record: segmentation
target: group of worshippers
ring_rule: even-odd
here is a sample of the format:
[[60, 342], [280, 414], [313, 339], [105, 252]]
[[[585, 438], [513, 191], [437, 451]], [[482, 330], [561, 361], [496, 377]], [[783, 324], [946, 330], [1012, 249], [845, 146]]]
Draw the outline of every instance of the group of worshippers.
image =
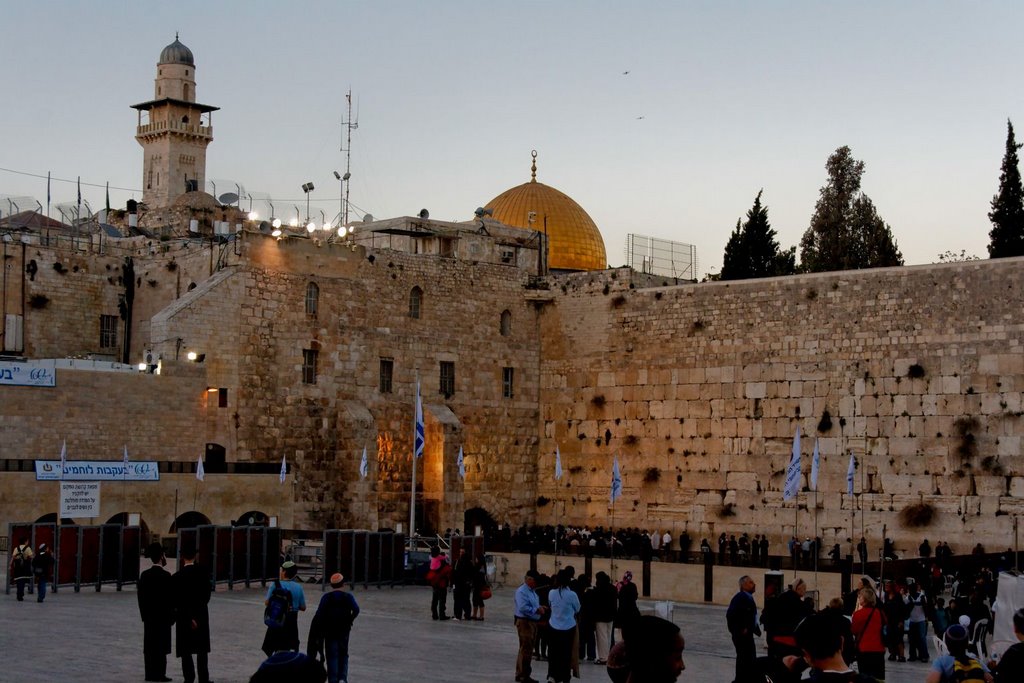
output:
[[[915, 607], [925, 602], [919, 587], [913, 585], [884, 599], [876, 594], [873, 581], [868, 577], [862, 578], [860, 587], [853, 592], [855, 607], [851, 615], [843, 600], [834, 597], [824, 609], [817, 611], [806, 595], [807, 588], [804, 580], [798, 579], [785, 591], [768, 599], [759, 619], [755, 598], [756, 584], [749, 575], [739, 579], [739, 590], [730, 603], [725, 617], [736, 653], [735, 683], [762, 683], [766, 680], [783, 683], [800, 681], [803, 670], [811, 668], [810, 681], [868, 683], [885, 680], [886, 651], [892, 643], [890, 629], [899, 631], [901, 642], [903, 625]], [[956, 622], [940, 631], [944, 650], [933, 658], [925, 683], [947, 683], [964, 680], [984, 680], [997, 683], [1024, 681], [1024, 612], [1023, 608], [1013, 615], [1014, 629], [1018, 642], [1008, 649], [998, 661], [985, 661], [979, 656], [983, 650], [973, 644], [964, 625]], [[923, 641], [923, 629], [915, 629], [912, 621], [911, 653], [917, 661], [930, 662], [927, 646]], [[767, 656], [758, 658], [755, 637], [761, 636], [761, 625], [766, 630]], [[901, 606], [896, 621], [890, 621], [885, 608], [885, 603]]]
[[40, 543], [34, 552], [27, 537], [21, 537], [12, 554], [8, 569], [8, 574], [11, 582], [15, 584], [17, 601], [23, 601], [26, 588], [31, 592], [33, 581], [36, 588], [37, 602], [42, 603], [45, 599], [47, 591], [47, 586], [53, 578], [55, 562], [54, 558], [46, 543]]
[[[140, 574], [137, 587], [139, 609], [144, 626], [143, 641], [145, 680], [167, 682], [167, 656], [171, 651], [171, 629], [175, 627], [175, 653], [180, 659], [185, 683], [211, 683], [207, 656], [211, 652], [209, 606], [212, 590], [210, 571], [197, 562], [197, 550], [188, 544], [180, 550], [180, 569], [173, 575], [166, 570], [166, 558], [161, 544], [153, 543], [145, 551], [153, 566]], [[305, 597], [294, 562], [286, 561], [281, 566], [279, 576], [268, 588], [265, 603], [269, 607], [272, 600], [285, 599], [287, 611], [280, 624], [268, 625], [262, 648], [267, 657], [249, 683], [273, 683], [277, 681], [301, 681], [343, 683], [348, 679], [348, 643], [352, 623], [359, 613], [359, 607], [351, 593], [344, 590], [344, 577], [336, 572], [330, 580], [332, 590], [322, 596], [310, 626], [306, 653], [301, 653], [298, 629], [298, 613], [306, 609]]]
[[514, 617], [519, 643], [515, 679], [519, 683], [537, 683], [533, 676], [533, 659], [546, 659], [548, 664], [546, 680], [555, 683], [569, 683], [572, 677], [578, 678], [580, 661], [587, 661], [606, 666], [610, 679], [618, 683], [648, 681], [655, 683], [676, 681], [683, 668], [683, 638], [675, 624], [656, 617], [641, 616], [637, 603], [638, 591], [630, 572], [625, 572], [621, 580], [614, 585], [606, 572], [597, 572], [593, 587], [586, 573], [576, 577], [573, 566], [566, 566], [550, 578], [530, 570], [514, 595]]

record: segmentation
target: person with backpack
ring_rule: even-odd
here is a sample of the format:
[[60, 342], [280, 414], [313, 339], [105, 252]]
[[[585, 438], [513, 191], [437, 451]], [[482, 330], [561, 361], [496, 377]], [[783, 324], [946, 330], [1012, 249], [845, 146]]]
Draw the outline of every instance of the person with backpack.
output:
[[267, 629], [261, 650], [269, 657], [276, 651], [298, 651], [300, 644], [298, 633], [298, 612], [307, 610], [302, 585], [294, 580], [297, 573], [297, 567], [293, 561], [285, 561], [281, 566], [279, 576], [268, 589], [265, 601], [265, 610], [264, 619]]
[[933, 661], [925, 683], [959, 683], [965, 681], [991, 681], [992, 677], [986, 665], [967, 652], [968, 640], [967, 630], [959, 624], [954, 624], [947, 629], [943, 639], [949, 654], [937, 656]]
[[347, 683], [349, 656], [349, 638], [352, 625], [360, 610], [353, 594], [343, 590], [344, 578], [341, 573], [335, 573], [330, 578], [331, 591], [322, 596], [311, 624], [307, 646], [307, 654], [316, 655], [326, 663], [328, 683]]
[[33, 558], [32, 562], [32, 566], [37, 588], [37, 602], [41, 603], [45, 600], [47, 584], [53, 579], [54, 561], [53, 555], [49, 552], [48, 547], [45, 543], [40, 543], [38, 547], [38, 551]]
[[32, 561], [34, 554], [30, 546], [26, 537], [21, 537], [20, 540], [13, 553], [9, 568], [9, 575], [10, 579], [16, 586], [17, 601], [24, 601], [25, 586], [31, 582], [33, 574], [32, 567]]

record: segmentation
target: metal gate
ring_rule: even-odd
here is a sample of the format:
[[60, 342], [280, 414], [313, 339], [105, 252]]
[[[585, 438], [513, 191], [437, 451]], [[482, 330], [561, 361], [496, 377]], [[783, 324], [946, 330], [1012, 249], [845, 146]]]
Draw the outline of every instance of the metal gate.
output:
[[[73, 586], [77, 593], [83, 585], [94, 585], [99, 592], [104, 584], [114, 584], [119, 591], [124, 584], [135, 583], [139, 577], [141, 550], [141, 531], [139, 527], [108, 524], [87, 526], [77, 525], [58, 525], [51, 523], [10, 523], [9, 527], [10, 545], [8, 552], [8, 567], [14, 550], [21, 538], [27, 538], [34, 551], [40, 543], [45, 543], [53, 550], [54, 574], [50, 579], [55, 593], [62, 586]], [[5, 592], [10, 593], [11, 583], [9, 575]]]

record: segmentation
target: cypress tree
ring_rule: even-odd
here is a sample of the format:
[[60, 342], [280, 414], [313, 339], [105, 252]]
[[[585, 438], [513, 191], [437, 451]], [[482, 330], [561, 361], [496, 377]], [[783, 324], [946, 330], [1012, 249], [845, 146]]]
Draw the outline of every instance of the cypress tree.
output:
[[1005, 152], [1002, 163], [999, 190], [992, 200], [991, 210], [988, 215], [993, 226], [990, 232], [989, 254], [991, 258], [997, 258], [1024, 255], [1024, 190], [1018, 166], [1018, 156], [1017, 151], [1023, 145], [1016, 143], [1012, 122], [1008, 121], [1008, 131]]

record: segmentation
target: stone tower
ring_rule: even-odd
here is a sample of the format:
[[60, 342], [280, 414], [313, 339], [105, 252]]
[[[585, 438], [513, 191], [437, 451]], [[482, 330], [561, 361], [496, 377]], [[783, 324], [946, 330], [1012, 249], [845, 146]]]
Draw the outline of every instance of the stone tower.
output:
[[195, 63], [191, 50], [181, 43], [176, 36], [175, 41], [163, 49], [158, 60], [154, 99], [131, 106], [138, 111], [137, 140], [144, 150], [143, 176], [143, 202], [153, 208], [171, 205], [180, 195], [190, 190], [203, 190], [205, 181], [206, 148], [213, 139], [212, 114], [218, 107], [196, 103]]

